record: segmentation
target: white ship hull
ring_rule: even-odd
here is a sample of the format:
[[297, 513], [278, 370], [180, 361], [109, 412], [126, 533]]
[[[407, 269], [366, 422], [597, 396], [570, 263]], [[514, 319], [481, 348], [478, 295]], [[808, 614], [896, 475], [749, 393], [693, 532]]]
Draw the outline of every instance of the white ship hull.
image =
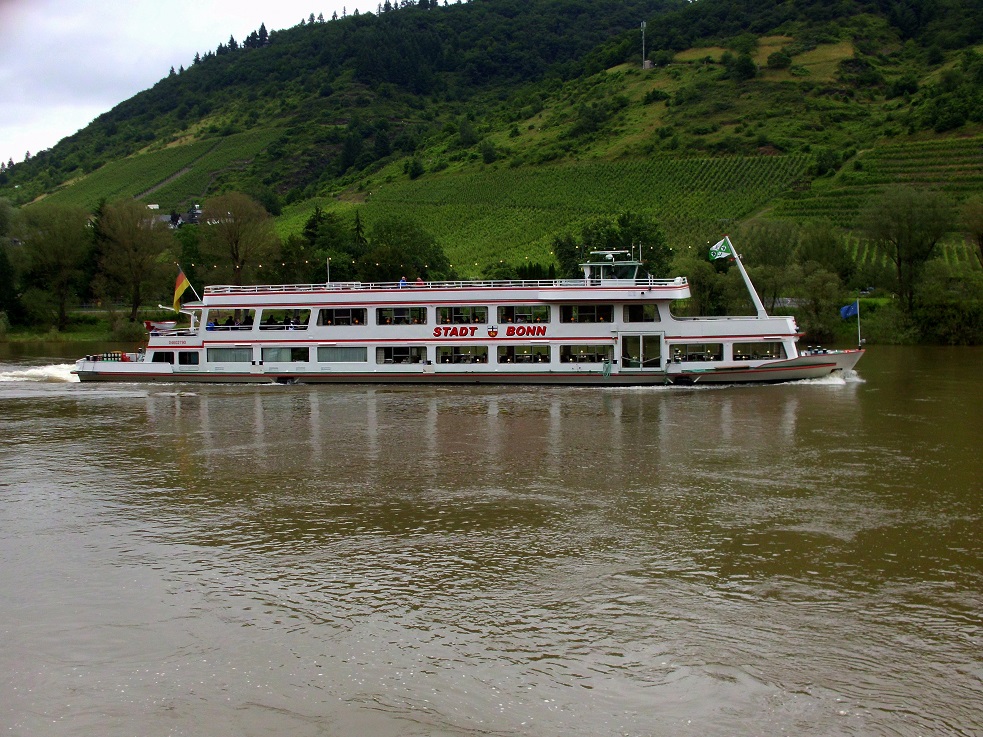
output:
[[768, 316], [689, 318], [673, 316], [670, 303], [690, 297], [686, 279], [660, 280], [637, 276], [638, 261], [604, 261], [585, 265], [585, 278], [549, 281], [443, 282], [406, 286], [398, 284], [337, 284], [206, 288], [203, 301], [184, 306], [193, 317], [191, 327], [151, 331], [147, 347], [138, 352], [88, 356], [77, 361], [74, 371], [81, 381], [261, 383], [524, 384], [625, 386], [632, 385], [774, 382], [817, 378], [852, 369], [864, 351], [797, 351], [798, 331], [793, 318]]

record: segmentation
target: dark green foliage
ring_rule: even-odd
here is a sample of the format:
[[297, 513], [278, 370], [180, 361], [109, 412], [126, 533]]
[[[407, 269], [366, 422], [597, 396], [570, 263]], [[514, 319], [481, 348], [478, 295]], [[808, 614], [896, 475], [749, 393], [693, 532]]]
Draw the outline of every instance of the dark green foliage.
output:
[[897, 291], [901, 300], [901, 308], [906, 315], [911, 315], [915, 305], [915, 290], [925, 265], [934, 255], [938, 245], [954, 222], [951, 204], [942, 194], [908, 187], [899, 187], [887, 191], [869, 204], [862, 217], [868, 236], [895, 267]]
[[592, 251], [618, 250], [627, 252], [641, 258], [650, 272], [657, 277], [668, 276], [671, 253], [661, 226], [648, 216], [630, 212], [624, 212], [613, 218], [600, 218], [583, 225], [578, 237], [568, 233], [553, 238], [552, 249], [558, 262], [561, 276], [575, 277], [582, 274], [579, 264], [589, 260]]
[[483, 163], [488, 164], [494, 163], [497, 160], [498, 156], [495, 146], [491, 141], [487, 139], [481, 142], [480, 149]]
[[662, 49], [649, 54], [650, 59], [656, 67], [663, 67], [667, 66], [673, 62], [674, 56], [673, 51]]
[[415, 157], [405, 163], [404, 170], [411, 180], [415, 180], [425, 173], [424, 167], [420, 159]]
[[50, 205], [33, 207], [25, 213], [25, 232], [24, 245], [26, 260], [25, 283], [34, 289], [35, 299], [24, 299], [27, 307], [40, 307], [33, 312], [36, 320], [51, 320], [61, 332], [68, 327], [68, 305], [83, 285], [84, 266], [92, 247], [92, 236], [87, 227], [89, 215], [82, 209]]
[[746, 53], [742, 53], [735, 58], [730, 52], [725, 52], [721, 60], [725, 70], [724, 77], [740, 82], [752, 79], [757, 75], [757, 66], [750, 54]]
[[846, 244], [843, 233], [827, 222], [821, 221], [804, 225], [800, 230], [799, 237], [798, 259], [801, 264], [816, 263], [827, 271], [837, 275], [843, 284], [851, 283], [856, 269], [856, 264]]
[[914, 320], [920, 331], [922, 339], [935, 343], [950, 344], [983, 344], [983, 271], [956, 269], [941, 261], [933, 261], [926, 265], [923, 277], [917, 287]]
[[816, 148], [814, 152], [814, 165], [813, 169], [816, 176], [823, 176], [834, 173], [841, 166], [841, 159], [838, 153], [829, 147], [822, 146]]
[[17, 285], [17, 275], [7, 253], [7, 248], [2, 242], [2, 237], [0, 237], [0, 314], [4, 314], [11, 325], [21, 324], [24, 319], [24, 313]]
[[767, 63], [768, 67], [772, 69], [786, 69], [790, 67], [792, 63], [792, 57], [787, 53], [783, 51], [777, 51], [779, 52], [774, 52], [768, 56]]
[[859, 54], [855, 54], [852, 58], [841, 61], [838, 66], [838, 78], [843, 82], [863, 88], [870, 88], [884, 85], [884, 77], [871, 60]]
[[375, 224], [372, 228], [368, 240], [367, 251], [358, 261], [356, 268], [360, 280], [372, 282], [394, 282], [405, 276], [410, 282], [419, 277], [427, 281], [449, 279], [455, 274], [443, 250], [432, 236], [413, 222], [396, 219], [388, 219]]

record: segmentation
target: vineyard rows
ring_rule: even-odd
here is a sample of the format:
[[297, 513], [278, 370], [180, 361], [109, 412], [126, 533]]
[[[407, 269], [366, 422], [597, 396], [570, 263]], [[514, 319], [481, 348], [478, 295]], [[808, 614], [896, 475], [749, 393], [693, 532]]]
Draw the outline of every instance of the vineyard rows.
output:
[[220, 139], [209, 139], [135, 155], [129, 158], [107, 164], [68, 188], [54, 192], [47, 200], [51, 202], [94, 209], [100, 201], [145, 195], [142, 199], [159, 204], [165, 210], [188, 204], [188, 199], [203, 195], [215, 174], [240, 162], [249, 161], [280, 134], [275, 130], [262, 130], [228, 136]]
[[819, 182], [812, 191], [779, 201], [774, 212], [775, 216], [799, 220], [827, 219], [842, 227], [856, 227], [859, 214], [869, 201], [893, 185], [902, 184], [937, 189], [958, 200], [983, 190], [983, 137], [902, 143], [884, 146], [857, 157], [858, 167], [845, 167], [832, 182]]
[[630, 211], [646, 214], [661, 222], [672, 248], [686, 248], [721, 236], [733, 221], [743, 218], [803, 177], [810, 161], [806, 156], [685, 159], [655, 158], [643, 161], [598, 162], [534, 169], [507, 169], [461, 174], [393, 184], [373, 195], [365, 211], [367, 219], [410, 214], [438, 238], [451, 257], [471, 272], [495, 261], [550, 260], [549, 245], [555, 233], [574, 232], [589, 219]]

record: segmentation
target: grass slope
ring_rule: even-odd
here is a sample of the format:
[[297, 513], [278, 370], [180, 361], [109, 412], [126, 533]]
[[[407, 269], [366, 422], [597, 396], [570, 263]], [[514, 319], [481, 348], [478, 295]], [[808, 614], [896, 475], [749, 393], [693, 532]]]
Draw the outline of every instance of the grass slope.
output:
[[810, 190], [791, 194], [778, 201], [773, 212], [774, 216], [802, 221], [824, 219], [846, 228], [856, 227], [858, 216], [868, 199], [893, 186], [908, 185], [941, 190], [957, 201], [983, 190], [983, 136], [889, 143], [861, 153], [834, 177], [815, 180]]
[[[652, 215], [664, 224], [671, 246], [684, 249], [719, 237], [730, 225], [758, 209], [803, 176], [809, 164], [808, 156], [790, 156], [687, 158], [656, 156], [641, 160], [576, 162], [538, 167], [511, 168], [503, 167], [430, 176], [419, 180], [394, 182], [368, 195], [359, 207], [368, 226], [379, 219], [396, 216], [415, 220], [435, 235], [461, 273], [474, 274], [493, 262], [553, 261], [549, 249], [553, 235], [574, 230], [590, 219], [630, 211]], [[338, 204], [339, 209], [349, 209], [352, 204]]]

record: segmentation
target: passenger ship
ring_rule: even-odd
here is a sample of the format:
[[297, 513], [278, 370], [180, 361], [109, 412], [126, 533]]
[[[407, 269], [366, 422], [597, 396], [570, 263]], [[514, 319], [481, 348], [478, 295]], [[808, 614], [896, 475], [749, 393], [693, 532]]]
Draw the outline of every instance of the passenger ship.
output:
[[137, 352], [90, 355], [77, 361], [73, 372], [83, 381], [163, 382], [394, 383], [449, 384], [454, 383], [628, 385], [769, 382], [817, 378], [853, 369], [864, 351], [797, 350], [798, 329], [793, 317], [767, 316], [744, 270], [740, 267], [758, 311], [757, 316], [681, 317], [671, 314], [670, 303], [691, 296], [686, 278], [652, 279], [628, 251], [600, 251], [584, 264], [582, 279], [362, 283], [358, 282], [271, 286], [210, 286], [199, 301], [184, 304], [182, 312], [190, 315], [190, 327], [151, 327], [147, 347]]

